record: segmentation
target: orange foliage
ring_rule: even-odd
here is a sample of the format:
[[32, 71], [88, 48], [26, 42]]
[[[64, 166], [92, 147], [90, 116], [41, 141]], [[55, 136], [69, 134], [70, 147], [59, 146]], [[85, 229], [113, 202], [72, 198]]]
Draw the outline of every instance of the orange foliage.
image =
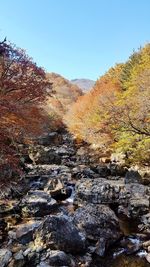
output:
[[[116, 76], [112, 78], [112, 72], [116, 71], [113, 69], [97, 81], [93, 89], [89, 92], [83, 96], [79, 98], [77, 102], [73, 106], [66, 115], [65, 120], [68, 126], [69, 130], [73, 133], [75, 133], [77, 137], [82, 138], [88, 142], [95, 143], [102, 143], [104, 146], [104, 139], [108, 144], [112, 138], [112, 134], [109, 128], [109, 120], [107, 115], [109, 110], [113, 107], [113, 102], [114, 104], [116, 94], [120, 89], [120, 84]], [[117, 68], [117, 75], [119, 75], [120, 65]]]
[[19, 158], [17, 158], [17, 144], [22, 141], [26, 135], [37, 134], [46, 127], [46, 119], [48, 122], [48, 118], [44, 112], [39, 108], [39, 104], [45, 97], [46, 93], [46, 89], [51, 88], [51, 84], [46, 80], [45, 72], [34, 63], [31, 58], [28, 57], [23, 50], [17, 48], [13, 45], [7, 43], [4, 41], [0, 43], [0, 174], [1, 182], [5, 177], [5, 176], [9, 179], [12, 175], [19, 171], [18, 165], [19, 161]]

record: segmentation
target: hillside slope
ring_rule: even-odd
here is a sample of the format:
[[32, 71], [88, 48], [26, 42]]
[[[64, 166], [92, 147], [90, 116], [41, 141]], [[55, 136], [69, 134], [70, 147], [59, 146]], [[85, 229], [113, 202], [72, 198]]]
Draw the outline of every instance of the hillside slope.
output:
[[88, 91], [94, 86], [95, 82], [95, 81], [88, 79], [74, 79], [70, 81], [71, 83], [76, 85], [84, 92]]
[[51, 110], [61, 116], [63, 116], [68, 110], [72, 103], [76, 102], [79, 96], [80, 96], [83, 94], [81, 89], [78, 86], [71, 83], [69, 83], [71, 82], [60, 75], [55, 73], [47, 73], [47, 77], [48, 81], [52, 83], [52, 90], [51, 94], [48, 98], [47, 103], [47, 110]]

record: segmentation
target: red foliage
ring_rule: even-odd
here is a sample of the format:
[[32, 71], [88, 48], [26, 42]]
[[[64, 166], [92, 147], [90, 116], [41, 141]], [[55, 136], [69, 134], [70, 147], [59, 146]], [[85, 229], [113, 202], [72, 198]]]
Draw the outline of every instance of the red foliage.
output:
[[[17, 142], [19, 142], [24, 138], [26, 134], [31, 133], [36, 133], [41, 130], [43, 126], [42, 122], [45, 115], [38, 106], [45, 97], [48, 89], [51, 89], [51, 85], [46, 79], [45, 73], [43, 69], [38, 67], [26, 54], [24, 50], [15, 47], [15, 45], [9, 44], [4, 41], [0, 43], [0, 175], [1, 181], [4, 176], [4, 171], [6, 164], [8, 168], [14, 171], [18, 170], [18, 160], [16, 156], [17, 152], [16, 151]], [[7, 176], [9, 176], [7, 171]]]

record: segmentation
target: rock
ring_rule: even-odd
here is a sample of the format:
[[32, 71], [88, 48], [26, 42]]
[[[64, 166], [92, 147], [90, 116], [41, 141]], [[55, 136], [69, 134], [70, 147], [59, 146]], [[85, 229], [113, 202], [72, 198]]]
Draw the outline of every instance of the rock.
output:
[[77, 179], [76, 180], [84, 178], [96, 178], [94, 177], [98, 175], [90, 168], [85, 165], [79, 165], [75, 167], [72, 169], [72, 174], [73, 178]]
[[97, 248], [96, 253], [100, 256], [104, 256], [105, 253], [108, 247], [121, 237], [121, 233], [119, 225], [119, 222], [115, 214], [109, 207], [105, 205], [93, 204], [89, 204], [84, 207], [77, 209], [74, 214], [74, 221], [75, 223], [80, 229], [81, 230], [86, 233], [86, 237], [90, 240], [97, 242]]
[[10, 244], [12, 244], [11, 248], [11, 252], [14, 253], [16, 253], [20, 251], [21, 249], [23, 251], [25, 247], [24, 245], [17, 242], [13, 242]]
[[23, 244], [27, 244], [31, 241], [33, 240], [33, 235], [35, 231], [39, 226], [42, 222], [40, 221], [29, 221], [28, 223], [22, 224], [18, 226], [17, 225], [16, 235], [16, 239], [17, 239], [19, 243]]
[[79, 258], [80, 260], [79, 264], [82, 264], [79, 266], [83, 267], [87, 267], [94, 266], [90, 263], [92, 263], [92, 255], [88, 253], [85, 254], [85, 255]]
[[[22, 161], [22, 166], [26, 168], [27, 174], [25, 178], [25, 182], [18, 194], [14, 193], [9, 189], [8, 201], [1, 201], [0, 206], [1, 216], [5, 217], [0, 219], [1, 248], [8, 246], [12, 254], [8, 263], [3, 267], [21, 267], [30, 266], [35, 267], [68, 266], [74, 267], [79, 266], [86, 267], [106, 264], [105, 259], [109, 262], [109, 256], [113, 256], [113, 251], [118, 249], [123, 250], [122, 256], [126, 259], [128, 254], [136, 253], [141, 248], [141, 244], [149, 238], [150, 234], [150, 218], [149, 209], [150, 187], [144, 185], [140, 183], [138, 177], [135, 181], [135, 170], [132, 178], [131, 171], [126, 174], [126, 178], [124, 179], [126, 170], [124, 163], [119, 161], [117, 158], [112, 161], [108, 160], [108, 164], [100, 162], [100, 150], [93, 151], [88, 144], [76, 147], [71, 139], [64, 135], [61, 146], [58, 140], [54, 140], [58, 133], [51, 135], [51, 142], [49, 136], [39, 137], [39, 145], [31, 146], [30, 152], [30, 160], [27, 153], [29, 146], [26, 147], [25, 155]], [[146, 238], [138, 243], [134, 242], [125, 236], [125, 243], [119, 244], [122, 239], [122, 235], [118, 221], [114, 212], [125, 215], [120, 219], [129, 218], [124, 224], [139, 224], [140, 233], [145, 233]], [[71, 192], [71, 186], [75, 187], [75, 205], [70, 205], [69, 199], [58, 204], [55, 200], [62, 200], [69, 196]], [[150, 246], [148, 242], [147, 246], [143, 245], [142, 251], [146, 253], [150, 251]], [[129, 227], [128, 231], [127, 235], [131, 234], [133, 227]], [[106, 254], [108, 258], [101, 259]], [[33, 221], [28, 221], [31, 216]], [[139, 169], [138, 171], [143, 178]]]
[[54, 178], [54, 179], [49, 180], [44, 190], [47, 192], [49, 192], [52, 198], [53, 198], [57, 201], [62, 201], [70, 197], [72, 193], [72, 189], [73, 190], [71, 185], [71, 183], [69, 187], [69, 183], [62, 183], [64, 182], [59, 180], [61, 179]]
[[61, 164], [61, 156], [58, 154], [56, 149], [52, 148], [47, 148], [49, 149], [39, 146], [35, 147], [31, 147], [29, 152], [29, 156], [31, 160], [32, 160], [34, 164]]
[[65, 215], [59, 214], [61, 215], [51, 215], [47, 217], [40, 228], [36, 230], [36, 235], [35, 235], [38, 240], [41, 239], [43, 242], [45, 244], [52, 249], [61, 250], [65, 252], [70, 252], [74, 254], [78, 253], [79, 252], [84, 251], [85, 247], [85, 236], [79, 232], [78, 228], [73, 224], [72, 219]]
[[130, 197], [128, 201], [128, 217], [136, 219], [134, 218], [140, 219], [142, 215], [148, 213], [149, 211], [149, 200], [150, 194], [149, 189], [148, 187], [141, 184], [136, 183], [132, 183], [130, 184], [126, 184], [126, 189], [129, 193], [130, 191]]
[[128, 170], [125, 176], [125, 182], [126, 184], [131, 183], [142, 183], [142, 179], [141, 176], [138, 171], [132, 170], [129, 171]]
[[70, 257], [64, 252], [62, 251], [51, 251], [47, 261], [48, 261], [49, 265], [54, 266], [66, 266], [71, 267], [74, 265], [72, 265]]
[[11, 261], [7, 266], [8, 267], [25, 267], [26, 265], [25, 264], [25, 260], [21, 260], [17, 261], [13, 259]]
[[78, 178], [81, 178], [79, 177], [84, 178], [92, 178], [90, 179], [97, 178], [98, 177], [98, 173], [97, 175], [91, 168], [86, 167], [83, 171], [78, 174]]
[[47, 183], [49, 179], [49, 175], [31, 175], [29, 174], [25, 176], [26, 182], [30, 185], [27, 187], [29, 187], [28, 191], [31, 190], [44, 190], [44, 188]]
[[49, 180], [46, 185], [44, 189], [44, 191], [50, 194], [52, 193], [50, 192], [56, 192], [64, 188], [64, 185], [62, 181], [58, 178], [52, 178], [54, 179], [49, 179]]
[[119, 164], [117, 165], [122, 165], [122, 167], [125, 163], [126, 156], [124, 155], [126, 154], [120, 153], [114, 153], [112, 154], [111, 155], [111, 162], [114, 163]]
[[25, 264], [25, 260], [23, 255], [23, 251], [22, 250], [18, 252], [13, 255], [14, 260], [13, 261], [13, 266], [16, 267], [23, 267]]
[[30, 266], [34, 267], [37, 266], [38, 262], [39, 264], [40, 257], [39, 253], [34, 252], [30, 252], [27, 256], [27, 265], [25, 266]]
[[140, 225], [139, 223], [138, 227], [141, 233], [142, 232], [146, 234], [146, 235], [149, 234], [150, 234], [150, 213], [149, 213], [142, 215], [140, 218]]
[[147, 253], [145, 257], [149, 264], [150, 262], [150, 253], [148, 253], [148, 255]]
[[96, 170], [100, 177], [104, 177], [104, 178], [110, 175], [111, 174], [110, 169], [106, 166], [97, 166]]
[[138, 198], [149, 198], [150, 194], [150, 188], [147, 186], [140, 184], [134, 183], [130, 183], [132, 184], [126, 184], [125, 186], [127, 191], [129, 191], [131, 195], [131, 197]]
[[115, 204], [113, 203], [120, 204], [127, 204], [130, 196], [130, 194], [126, 189], [123, 180], [120, 179], [119, 181], [108, 180], [103, 178], [99, 178], [97, 179], [82, 179], [78, 182], [76, 184], [76, 190], [75, 203], [80, 204], [86, 203], [105, 204]]
[[22, 250], [13, 255], [14, 259], [17, 260], [23, 260], [24, 259], [23, 252]]
[[67, 187], [56, 191], [51, 192], [51, 194], [52, 198], [53, 198], [57, 201], [61, 201], [65, 200], [71, 196], [72, 192], [72, 188], [71, 187]]
[[21, 216], [21, 212], [19, 206], [18, 209], [18, 213], [19, 213], [18, 215], [16, 210], [16, 213], [12, 214], [8, 214], [10, 215], [4, 217], [5, 219], [6, 224], [7, 222], [7, 228], [4, 230], [9, 230], [13, 229], [14, 225], [16, 225], [20, 220]]
[[101, 257], [104, 256], [107, 249], [106, 246], [106, 242], [105, 238], [102, 237], [101, 236], [96, 244], [96, 248], [95, 253]]
[[86, 153], [86, 148], [83, 146], [82, 146], [77, 150], [76, 154], [79, 156], [84, 156]]
[[17, 208], [18, 210], [18, 204], [19, 202], [15, 200], [7, 200], [3, 199], [5, 200], [0, 200], [0, 215], [4, 215], [2, 216], [9, 214], [14, 213]]
[[125, 237], [120, 241], [120, 245], [123, 249], [124, 247], [124, 253], [128, 255], [132, 254], [139, 251], [141, 249], [142, 245], [142, 241], [136, 236], [128, 236], [130, 237]]
[[7, 265], [9, 262], [12, 256], [12, 254], [10, 250], [6, 249], [0, 249], [0, 266], [3, 267], [7, 266]]
[[[70, 176], [71, 176], [70, 169], [66, 166], [62, 165], [50, 164], [46, 164], [42, 165], [28, 165], [29, 169], [30, 167], [30, 172], [28, 173], [28, 177], [33, 176], [33, 177], [36, 176], [36, 175], [41, 177], [41, 179], [46, 176], [47, 177], [52, 179], [54, 178], [55, 179], [61, 178], [61, 181], [65, 179], [65, 180], [68, 179], [68, 174]], [[70, 177], [69, 177], [70, 180], [72, 178]]]
[[31, 248], [27, 248], [23, 253], [23, 254], [25, 257], [31, 252]]
[[145, 199], [143, 198], [131, 198], [129, 201], [128, 209], [128, 213], [131, 218], [138, 218], [138, 219], [144, 214], [145, 214], [149, 212], [149, 199], [145, 197]]
[[16, 237], [16, 232], [12, 231], [10, 231], [9, 230], [8, 235], [10, 239], [14, 239], [15, 241]]
[[51, 196], [47, 193], [43, 191], [39, 190], [34, 190], [36, 191], [29, 191], [27, 195], [23, 198], [21, 203], [22, 211], [23, 216], [28, 217], [37, 216], [41, 216], [49, 214], [55, 210], [57, 206], [55, 200], [51, 198]]
[[56, 132], [52, 132], [44, 136], [42, 136], [35, 140], [35, 141], [37, 144], [45, 146], [56, 145], [56, 146], [61, 144], [63, 140], [62, 135], [61, 135]]
[[125, 175], [127, 171], [125, 167], [116, 163], [112, 163], [108, 164], [108, 166], [110, 171], [110, 175], [115, 176], [125, 176]]
[[150, 246], [150, 240], [146, 241], [143, 243], [143, 248], [146, 249]]
[[47, 184], [44, 189], [44, 190], [50, 194], [52, 198], [53, 198], [57, 201], [61, 201], [66, 199], [70, 197], [72, 193], [72, 192], [74, 189], [74, 184], [73, 184], [66, 182], [61, 181], [59, 178], [56, 178], [49, 180]]
[[72, 148], [65, 146], [67, 145], [63, 145], [60, 147], [58, 147], [56, 151], [58, 155], [64, 158], [71, 158], [69, 157], [74, 156], [75, 152], [76, 151]]
[[144, 168], [140, 167], [138, 171], [142, 179], [142, 183], [146, 185], [149, 185], [150, 183], [150, 167], [144, 167], [146, 168], [142, 167]]
[[104, 163], [105, 164], [106, 163], [107, 164], [111, 162], [110, 157], [100, 157], [99, 162], [103, 164]]

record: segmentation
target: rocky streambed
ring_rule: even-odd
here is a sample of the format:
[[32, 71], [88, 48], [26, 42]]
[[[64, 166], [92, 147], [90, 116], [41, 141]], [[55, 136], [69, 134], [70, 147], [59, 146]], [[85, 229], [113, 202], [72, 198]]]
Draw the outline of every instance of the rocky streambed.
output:
[[150, 191], [150, 187], [148, 183], [143, 182], [138, 172], [131, 170], [130, 171], [120, 166], [115, 162], [100, 163], [97, 156], [86, 144], [76, 144], [72, 137], [67, 133], [60, 134], [56, 132], [44, 137], [39, 138], [34, 145], [28, 147], [22, 157], [23, 164], [26, 170], [26, 175], [19, 184], [12, 188], [0, 201], [0, 267], [48, 267], [52, 266], [87, 267], [145, 267], [150, 266], [150, 211], [149, 207]]

